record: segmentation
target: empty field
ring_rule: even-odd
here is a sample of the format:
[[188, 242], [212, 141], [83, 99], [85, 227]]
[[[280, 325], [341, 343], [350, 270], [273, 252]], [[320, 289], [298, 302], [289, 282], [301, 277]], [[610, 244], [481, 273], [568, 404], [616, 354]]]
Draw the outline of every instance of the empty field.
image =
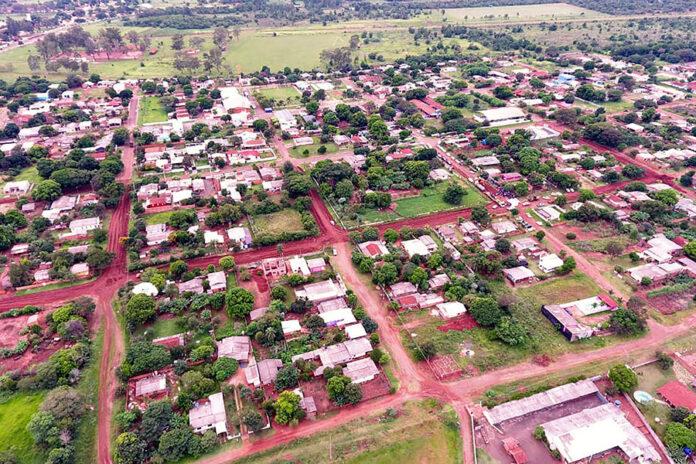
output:
[[155, 96], [146, 96], [141, 98], [139, 102], [138, 119], [138, 125], [154, 123], [165, 122], [168, 120], [166, 111], [159, 98]]
[[586, 275], [578, 272], [571, 275], [552, 279], [527, 287], [518, 289], [516, 293], [520, 297], [525, 300], [532, 300], [542, 304], [560, 304], [597, 295], [603, 291]]
[[544, 4], [463, 8], [445, 9], [445, 17], [452, 22], [488, 22], [523, 21], [537, 21], [567, 19], [590, 19], [608, 16], [606, 14], [564, 3], [550, 3]]
[[457, 208], [464, 208], [482, 205], [486, 203], [486, 199], [481, 195], [477, 189], [466, 183], [466, 187], [467, 194], [464, 196], [460, 205], [453, 205], [448, 203], [443, 200], [443, 195], [448, 185], [448, 182], [441, 182], [433, 186], [423, 189], [418, 196], [400, 199], [395, 202], [397, 206], [395, 211], [398, 215], [409, 218], [440, 211]]
[[253, 220], [254, 227], [253, 228], [256, 235], [267, 235], [272, 236], [279, 235], [286, 232], [292, 233], [304, 230], [300, 213], [293, 209], [288, 208], [278, 212], [255, 216]]
[[294, 147], [289, 148], [290, 155], [294, 158], [305, 158], [307, 157], [320, 155], [323, 153], [319, 153], [319, 147], [324, 146], [327, 150], [322, 154], [330, 154], [335, 153], [339, 150], [338, 146], [331, 142], [327, 143], [321, 143], [318, 138], [313, 138], [315, 139], [315, 143], [311, 145], [300, 146]]
[[[397, 418], [385, 418], [385, 411], [376, 411], [372, 414], [337, 427], [239, 460], [239, 464], [267, 464], [284, 462], [311, 463], [340, 462], [350, 464], [386, 464], [431, 463], [447, 464], [461, 463], [462, 446], [459, 431], [447, 424], [456, 421], [456, 412], [448, 405], [442, 405], [433, 400], [425, 400], [421, 402], [410, 402], [398, 408]], [[287, 460], [292, 455], [292, 461]]]
[[284, 107], [298, 105], [301, 95], [299, 91], [294, 87], [276, 87], [274, 88], [266, 88], [260, 89], [254, 92], [254, 96], [257, 98], [261, 96], [265, 98], [274, 100], [276, 107]]
[[44, 397], [44, 393], [17, 393], [0, 404], [0, 451], [12, 451], [17, 457], [19, 462], [23, 464], [44, 463], [44, 456], [35, 446], [32, 438], [26, 427], [30, 418], [38, 409]]

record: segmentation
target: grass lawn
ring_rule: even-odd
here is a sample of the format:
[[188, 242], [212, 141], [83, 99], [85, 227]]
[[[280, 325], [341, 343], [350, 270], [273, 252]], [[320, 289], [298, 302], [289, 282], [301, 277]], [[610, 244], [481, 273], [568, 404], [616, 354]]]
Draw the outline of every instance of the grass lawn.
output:
[[552, 279], [527, 287], [517, 289], [516, 293], [521, 299], [528, 300], [535, 300], [539, 305], [546, 304], [560, 304], [596, 295], [603, 292], [587, 275], [577, 272], [570, 275]]
[[269, 464], [287, 461], [288, 456], [292, 456], [292, 462], [339, 462], [353, 464], [462, 463], [462, 445], [459, 431], [447, 425], [445, 421], [453, 421], [456, 415], [449, 405], [442, 405], [433, 400], [426, 400], [421, 402], [409, 402], [398, 409], [398, 416], [394, 419], [387, 419], [383, 410], [320, 433], [239, 460], [238, 464]]
[[[638, 378], [638, 385], [637, 390], [646, 391], [655, 398], [657, 397], [656, 390], [666, 383], [676, 378], [675, 374], [672, 368], [665, 370], [660, 369], [657, 363], [654, 363], [639, 367], [635, 371]], [[645, 405], [636, 402], [636, 404], [645, 416], [649, 424], [658, 435], [662, 436], [666, 426], [671, 421], [670, 416], [670, 409], [668, 405], [654, 401]], [[654, 420], [659, 417], [659, 421]]]
[[296, 232], [304, 230], [301, 218], [301, 214], [293, 209], [287, 208], [277, 212], [268, 214], [254, 216], [253, 221], [253, 229], [256, 235], [268, 235], [273, 236], [281, 234], [285, 232]]
[[276, 102], [276, 107], [298, 106], [301, 95], [299, 91], [294, 87], [278, 87], [276, 88], [268, 88], [260, 89], [254, 92], [254, 96], [259, 95], [268, 99], [272, 99]]
[[139, 333], [143, 334], [146, 332], [152, 335], [152, 338], [158, 338], [165, 337], [181, 333], [181, 329], [176, 322], [177, 318], [168, 318], [164, 319], [160, 318], [154, 322], [139, 330]]
[[449, 209], [472, 207], [486, 204], [486, 199], [480, 194], [478, 190], [469, 184], [466, 184], [466, 188], [467, 194], [464, 196], [460, 205], [453, 205], [448, 203], [443, 200], [443, 195], [448, 185], [448, 182], [441, 182], [421, 190], [419, 196], [400, 199], [395, 202], [397, 205], [395, 212], [400, 216], [409, 218], [419, 216]]
[[60, 289], [83, 284], [91, 282], [97, 278], [93, 277], [88, 279], [82, 279], [74, 281], [59, 282], [43, 286], [17, 291], [16, 294], [17, 296], [32, 294], [50, 290]]
[[[11, 180], [16, 181], [20, 181], [27, 180], [31, 182], [35, 186], [44, 179], [40, 176], [36, 167], [37, 166], [31, 166], [24, 169], [16, 176]], [[0, 181], [0, 188], [2, 188], [7, 181]]]
[[99, 372], [100, 374], [103, 334], [100, 329], [93, 345], [92, 357], [88, 366], [83, 370], [82, 377], [77, 387], [78, 391], [83, 395], [86, 400], [88, 405], [94, 406], [93, 410], [88, 408], [78, 427], [74, 443], [76, 456], [75, 462], [96, 462], [96, 439], [98, 412]]
[[42, 391], [38, 393], [18, 393], [0, 402], [0, 451], [11, 451], [17, 456], [19, 463], [24, 464], [43, 463], [45, 456], [34, 445], [33, 439], [26, 428], [31, 416], [37, 411], [45, 395]]
[[163, 223], [166, 223], [169, 219], [173, 212], [174, 211], [166, 211], [157, 213], [145, 215], [143, 217], [147, 225], [151, 225]]
[[138, 124], [140, 125], [152, 123], [165, 122], [168, 120], [166, 111], [159, 98], [155, 96], [144, 96], [139, 101]]
[[324, 143], [320, 142], [319, 138], [314, 137], [314, 142], [312, 145], [308, 145], [295, 147], [293, 146], [289, 148], [290, 155], [294, 158], [303, 158], [320, 155], [318, 151], [321, 146], [325, 146], [326, 150], [325, 154], [330, 154], [338, 152], [339, 148], [337, 145], [332, 142]]

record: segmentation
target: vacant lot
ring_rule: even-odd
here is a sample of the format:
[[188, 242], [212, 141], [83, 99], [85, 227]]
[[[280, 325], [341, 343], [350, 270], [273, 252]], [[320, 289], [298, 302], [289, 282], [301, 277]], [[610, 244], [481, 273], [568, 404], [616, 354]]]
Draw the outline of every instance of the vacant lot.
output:
[[147, 96], [141, 98], [139, 102], [138, 123], [139, 125], [152, 123], [165, 122], [168, 120], [166, 111], [159, 98], [154, 96]]
[[267, 99], [272, 99], [275, 103], [275, 107], [284, 107], [295, 106], [299, 104], [299, 100], [301, 96], [300, 92], [294, 87], [277, 87], [275, 88], [266, 88], [255, 91], [254, 94], [256, 97], [261, 96]]
[[290, 155], [294, 158], [305, 158], [307, 157], [320, 155], [323, 153], [319, 153], [319, 147], [324, 146], [327, 150], [322, 154], [327, 154], [336, 153], [339, 149], [337, 145], [331, 142], [327, 143], [321, 143], [318, 138], [314, 138], [315, 143], [311, 145], [307, 145], [303, 146], [293, 147], [289, 149]]
[[304, 230], [301, 219], [300, 213], [293, 209], [288, 208], [278, 212], [274, 213], [255, 216], [253, 220], [254, 225], [253, 229], [256, 235], [266, 235], [273, 236], [288, 232], [290, 233]]
[[20, 463], [25, 464], [44, 463], [44, 456], [34, 445], [33, 439], [25, 428], [31, 416], [36, 412], [44, 397], [44, 393], [18, 393], [0, 403], [0, 451], [12, 451], [17, 457]]
[[450, 209], [470, 207], [482, 205], [486, 203], [485, 198], [480, 194], [478, 190], [469, 184], [465, 184], [467, 193], [464, 197], [460, 205], [453, 205], [448, 203], [443, 200], [443, 195], [448, 185], [448, 182], [441, 182], [433, 186], [423, 189], [418, 196], [396, 200], [396, 213], [401, 216], [409, 218], [440, 211]]
[[525, 300], [533, 300], [541, 306], [543, 304], [560, 304], [596, 295], [601, 293], [601, 289], [588, 277], [584, 274], [577, 272], [570, 275], [552, 279], [535, 285], [523, 288], [519, 288], [516, 292], [519, 297]]
[[143, 218], [146, 224], [147, 225], [151, 225], [165, 223], [169, 220], [173, 212], [174, 211], [165, 211], [163, 212], [157, 213], [144, 215]]
[[385, 411], [378, 411], [371, 415], [348, 423], [336, 428], [239, 460], [239, 464], [267, 464], [283, 462], [312, 463], [339, 462], [356, 464], [455, 463], [461, 463], [461, 439], [458, 431], [446, 424], [456, 420], [456, 415], [450, 406], [440, 404], [433, 400], [426, 400], [421, 402], [410, 402], [398, 409], [397, 418], [388, 418]]

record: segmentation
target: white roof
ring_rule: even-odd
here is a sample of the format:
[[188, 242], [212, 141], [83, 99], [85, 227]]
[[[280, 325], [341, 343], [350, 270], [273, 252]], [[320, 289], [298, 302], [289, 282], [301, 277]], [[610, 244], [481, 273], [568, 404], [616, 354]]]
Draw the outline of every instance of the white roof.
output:
[[357, 322], [350, 308], [338, 308], [340, 309], [331, 310], [322, 313], [318, 315], [323, 319], [327, 326], [343, 326]]
[[621, 449], [628, 457], [630, 462], [643, 463], [660, 462], [660, 456], [642, 432], [637, 429], [628, 421], [619, 408], [610, 403], [592, 408], [542, 424], [550, 449], [557, 449], [566, 462], [573, 463], [591, 457], [615, 448]]
[[446, 302], [438, 304], [436, 306], [439, 313], [443, 318], [452, 318], [465, 313], [466, 309], [465, 305], [460, 302], [456, 301]]
[[563, 261], [560, 257], [555, 254], [548, 254], [543, 256], [539, 260], [539, 267], [545, 272], [550, 272], [563, 266]]
[[158, 295], [158, 290], [155, 285], [149, 282], [141, 282], [133, 287], [132, 292], [134, 294], [144, 294], [149, 296], [153, 296], [153, 297]]
[[223, 395], [220, 391], [209, 396], [207, 400], [197, 402], [189, 412], [189, 422], [192, 428], [202, 430], [206, 430], [214, 427], [217, 434], [227, 432], [226, 422], [227, 421]]
[[417, 239], [410, 240], [402, 241], [402, 245], [409, 256], [409, 257], [413, 257], [415, 255], [428, 256], [430, 253], [426, 245], [421, 240]]
[[346, 334], [349, 339], [354, 339], [367, 336], [366, 331], [361, 322], [356, 324], [350, 325], [345, 327], [344, 330]]
[[490, 109], [481, 111], [481, 113], [484, 117], [484, 118], [490, 122], [500, 121], [509, 119], [524, 118], [525, 114], [523, 110], [517, 107], [511, 107], [507, 107], [495, 108]]

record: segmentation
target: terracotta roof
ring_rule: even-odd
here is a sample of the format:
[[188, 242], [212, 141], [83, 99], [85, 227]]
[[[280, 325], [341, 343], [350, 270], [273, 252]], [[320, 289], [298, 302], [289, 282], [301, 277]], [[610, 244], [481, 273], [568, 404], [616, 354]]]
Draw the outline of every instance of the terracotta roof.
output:
[[691, 411], [696, 410], [696, 393], [682, 383], [676, 380], [674, 380], [669, 382], [657, 389], [657, 393], [665, 399], [668, 403], [674, 407], [683, 407]]

